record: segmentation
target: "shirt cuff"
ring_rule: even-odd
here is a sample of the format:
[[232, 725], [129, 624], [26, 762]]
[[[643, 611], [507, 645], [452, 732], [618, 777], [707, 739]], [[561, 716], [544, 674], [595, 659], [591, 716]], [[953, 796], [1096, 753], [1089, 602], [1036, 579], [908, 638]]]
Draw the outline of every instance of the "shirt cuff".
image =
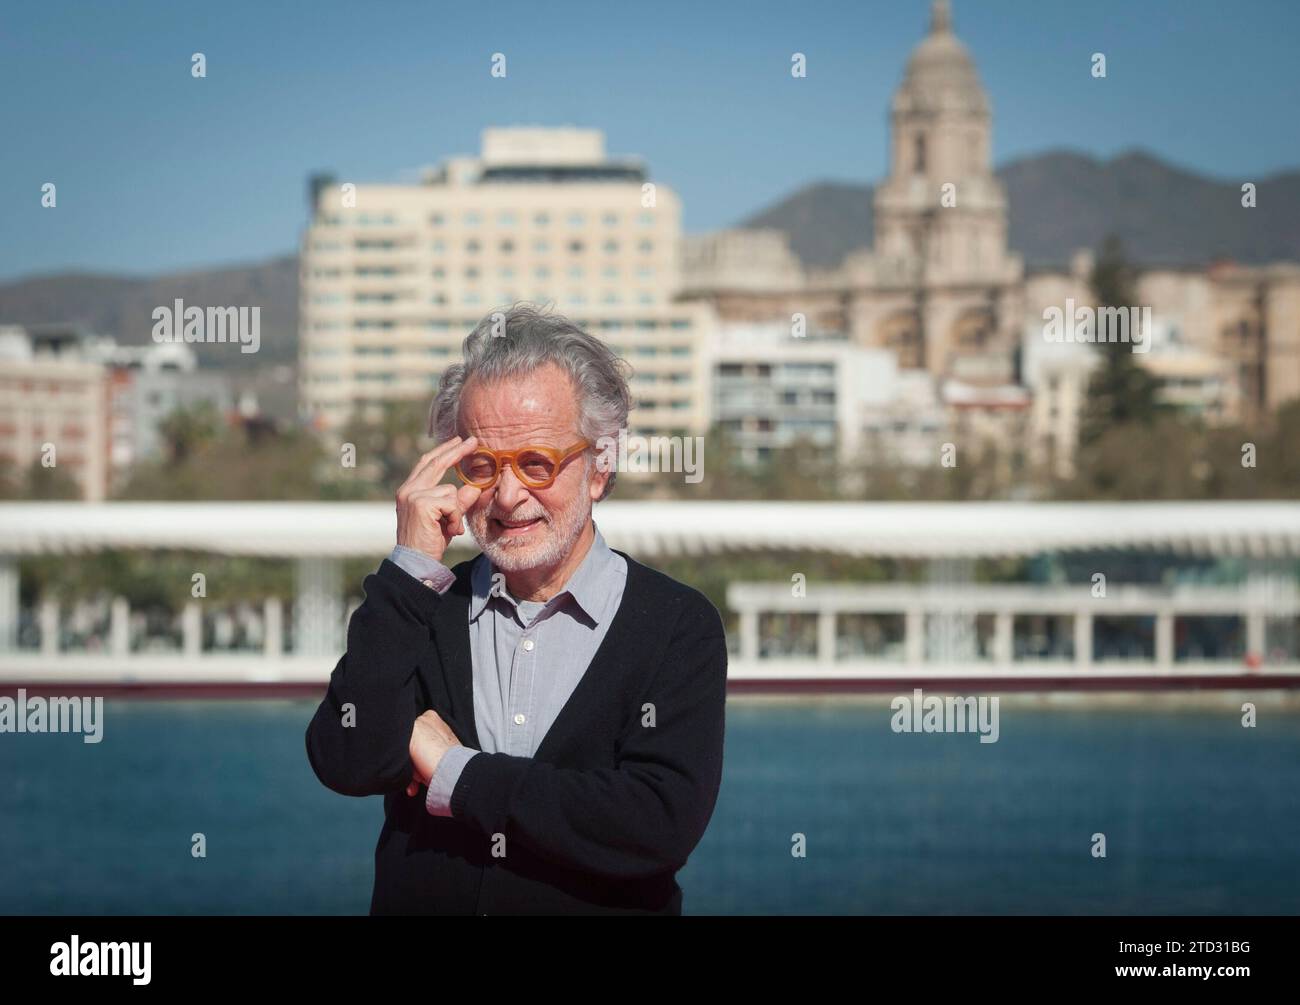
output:
[[390, 554], [389, 560], [411, 576], [419, 580], [440, 594], [445, 594], [455, 581], [455, 574], [439, 561], [421, 551], [397, 544]]
[[448, 749], [441, 759], [428, 786], [425, 803], [426, 809], [431, 815], [451, 817], [450, 803], [452, 794], [466, 763], [479, 751], [459, 745]]

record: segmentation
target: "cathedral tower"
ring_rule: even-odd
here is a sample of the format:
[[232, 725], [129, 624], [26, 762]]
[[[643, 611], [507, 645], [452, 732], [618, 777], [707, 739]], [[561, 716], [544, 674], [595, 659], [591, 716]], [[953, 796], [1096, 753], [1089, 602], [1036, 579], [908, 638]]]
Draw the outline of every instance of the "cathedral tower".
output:
[[[914, 293], [914, 325], [899, 317], [887, 319], [884, 336], [867, 335], [866, 341], [890, 344], [902, 354], [904, 365], [924, 366], [937, 374], [949, 374], [977, 356], [987, 361], [991, 350], [1014, 336], [1009, 286], [1020, 282], [1021, 261], [1007, 252], [1007, 208], [1005, 194], [991, 167], [991, 108], [968, 50], [953, 34], [948, 0], [933, 0], [929, 33], [912, 52], [891, 107], [891, 145], [889, 175], [874, 191], [875, 235], [872, 258], [877, 289]], [[990, 372], [982, 376], [997, 380], [1010, 374]]]

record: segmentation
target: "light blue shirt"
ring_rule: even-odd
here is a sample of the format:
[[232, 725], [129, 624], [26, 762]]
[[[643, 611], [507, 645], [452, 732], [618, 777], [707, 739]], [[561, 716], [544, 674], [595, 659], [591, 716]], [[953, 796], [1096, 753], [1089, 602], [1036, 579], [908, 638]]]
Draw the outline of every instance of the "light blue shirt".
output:
[[[558, 593], [547, 602], [520, 601], [509, 594], [503, 576], [482, 554], [471, 568], [469, 618], [475, 723], [482, 751], [532, 757], [590, 664], [621, 602], [627, 576], [627, 560], [611, 551], [597, 527], [592, 545], [579, 566]], [[441, 759], [427, 790], [426, 809], [435, 816], [450, 816], [449, 800], [466, 762], [481, 751], [461, 745], [450, 748]], [[392, 562], [439, 593], [447, 592], [455, 578], [447, 567], [423, 552], [397, 545], [389, 557]]]

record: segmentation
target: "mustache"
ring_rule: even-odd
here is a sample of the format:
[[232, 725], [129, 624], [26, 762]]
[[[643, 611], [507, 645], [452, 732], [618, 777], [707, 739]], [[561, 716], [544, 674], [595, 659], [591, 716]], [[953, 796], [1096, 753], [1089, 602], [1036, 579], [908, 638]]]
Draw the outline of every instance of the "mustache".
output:
[[486, 518], [515, 521], [521, 521], [539, 519], [550, 522], [550, 514], [539, 505], [521, 507], [511, 512], [502, 512], [494, 506], [490, 508], [486, 514]]

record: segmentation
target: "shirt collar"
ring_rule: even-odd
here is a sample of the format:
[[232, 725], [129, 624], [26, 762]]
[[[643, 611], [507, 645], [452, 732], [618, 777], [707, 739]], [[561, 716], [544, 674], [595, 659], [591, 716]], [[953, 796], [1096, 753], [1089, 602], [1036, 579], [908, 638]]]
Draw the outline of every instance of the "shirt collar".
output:
[[[578, 606], [592, 623], [596, 623], [604, 588], [615, 557], [593, 520], [594, 537], [587, 554], [561, 590], [552, 599], [551, 603], [557, 602], [567, 594]], [[476, 621], [492, 600], [493, 575], [499, 572], [485, 554], [481, 554], [471, 572], [470, 622]], [[501, 584], [496, 597], [517, 610], [518, 602], [508, 591], [503, 580], [498, 580]]]

